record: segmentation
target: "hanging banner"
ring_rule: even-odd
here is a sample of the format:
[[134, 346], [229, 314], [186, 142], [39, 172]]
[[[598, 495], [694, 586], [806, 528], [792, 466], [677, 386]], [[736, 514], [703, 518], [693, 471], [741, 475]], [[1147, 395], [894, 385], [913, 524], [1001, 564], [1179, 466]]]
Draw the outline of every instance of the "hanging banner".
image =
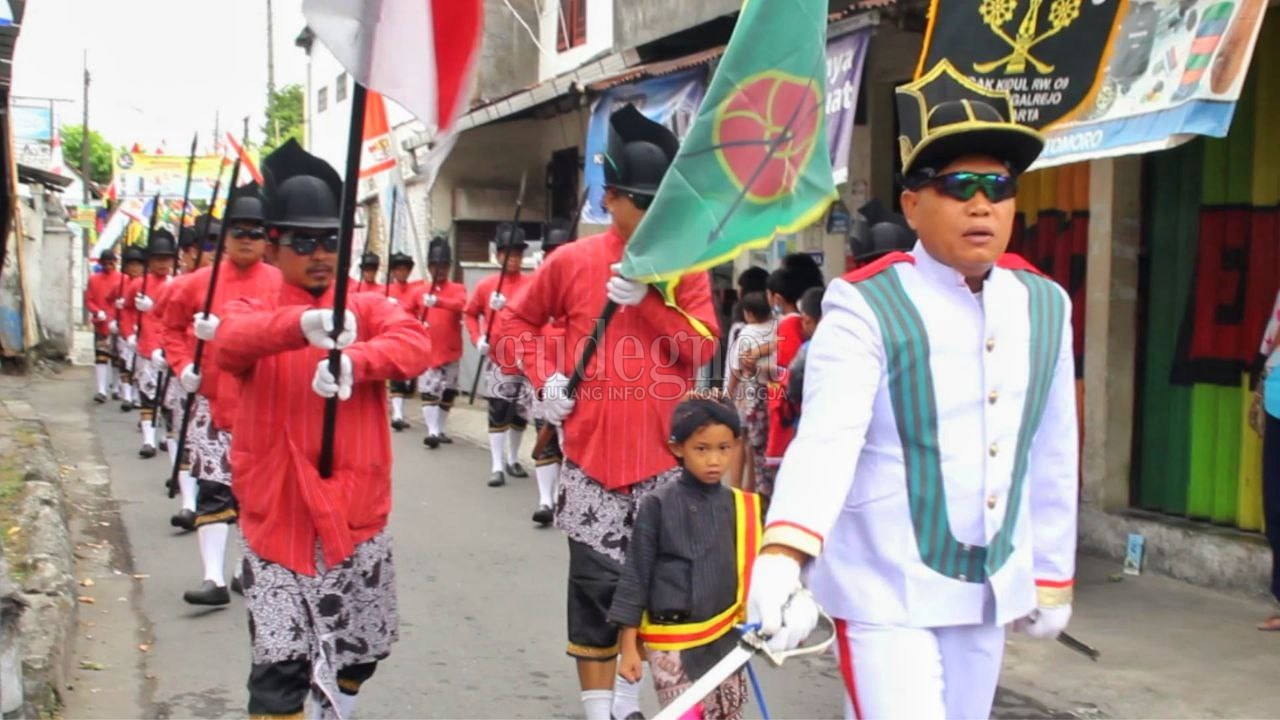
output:
[[11, 124], [15, 154], [19, 163], [42, 170], [51, 170], [53, 166], [53, 112], [51, 107], [15, 104], [10, 107]]
[[871, 27], [831, 39], [827, 43], [826, 110], [826, 126], [828, 146], [834, 181], [837, 185], [848, 182], [848, 170], [856, 108], [863, 68], [871, 33]]
[[1096, 97], [1077, 119], [1054, 128], [1047, 135], [1047, 145], [1034, 169], [1091, 159], [1149, 152], [1179, 145], [1195, 135], [1226, 136], [1257, 40], [1267, 0], [1186, 0], [1175, 3], [1131, 0], [1124, 16]]
[[[165, 198], [182, 199], [189, 157], [182, 155], [156, 155], [141, 153], [122, 153], [116, 157], [115, 187], [118, 198], [149, 198], [158, 193]], [[229, 180], [230, 160], [220, 155], [196, 156], [193, 167], [190, 199], [205, 206], [210, 201], [219, 171], [223, 173], [224, 181]], [[257, 163], [258, 153], [256, 149], [247, 149], [245, 153]], [[242, 173], [243, 182], [249, 182], [249, 173]]]
[[586, 159], [584, 177], [588, 190], [588, 198], [582, 212], [581, 223], [608, 226], [612, 219], [603, 207], [604, 189], [604, 157], [608, 135], [608, 120], [612, 113], [630, 102], [648, 118], [671, 128], [680, 140], [684, 138], [700, 105], [706, 86], [706, 68], [696, 68], [686, 71], [609, 88], [594, 102], [585, 145]]

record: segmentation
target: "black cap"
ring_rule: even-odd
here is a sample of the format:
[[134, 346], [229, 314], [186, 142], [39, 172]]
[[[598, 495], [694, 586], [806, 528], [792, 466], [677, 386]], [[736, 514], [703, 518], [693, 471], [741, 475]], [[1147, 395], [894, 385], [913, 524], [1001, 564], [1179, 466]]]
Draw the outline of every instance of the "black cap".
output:
[[634, 105], [629, 104], [611, 114], [607, 150], [604, 159], [605, 185], [636, 194], [653, 196], [679, 148], [679, 141], [670, 129], [645, 117]]
[[177, 244], [173, 235], [169, 230], [162, 228], [158, 228], [150, 237], [146, 250], [148, 257], [171, 257], [177, 255]]
[[210, 237], [219, 238], [221, 234], [221, 222], [211, 214], [207, 213], [198, 217], [194, 224], [194, 235], [197, 240]]
[[397, 267], [414, 267], [415, 262], [411, 255], [401, 252], [395, 252], [390, 255], [389, 260], [389, 267], [393, 269]]
[[850, 238], [850, 246], [855, 260], [860, 263], [870, 262], [888, 253], [896, 251], [909, 251], [916, 243], [916, 233], [909, 228], [894, 222], [883, 221], [872, 225], [864, 238]]
[[1008, 92], [989, 90], [963, 76], [945, 59], [919, 79], [896, 89], [896, 96], [900, 131], [899, 142], [902, 161], [902, 176], [910, 183], [916, 175], [936, 173], [956, 159], [968, 155], [988, 156], [1004, 162], [1015, 175], [1021, 174], [1035, 161], [1043, 148], [1044, 140], [1040, 132], [1016, 122], [1013, 105]]
[[129, 245], [124, 250], [122, 254], [124, 263], [135, 262], [145, 262], [146, 258], [146, 252], [142, 247], [134, 245]]
[[565, 219], [553, 219], [546, 225], [541, 246], [544, 257], [556, 249], [572, 241], [570, 233], [572, 223]]
[[323, 160], [306, 152], [293, 138], [263, 160], [261, 169], [264, 179], [262, 194], [266, 223], [274, 227], [326, 230], [338, 230], [342, 191], [342, 180], [336, 171]]
[[525, 250], [528, 246], [523, 228], [508, 222], [503, 222], [498, 225], [495, 234], [495, 240], [496, 248], [499, 252], [507, 250]]
[[428, 256], [427, 261], [429, 265], [451, 264], [452, 260], [452, 252], [447, 237], [440, 235], [436, 235], [430, 242], [428, 249]]
[[359, 268], [363, 270], [371, 269], [375, 270], [379, 268], [380, 264], [380, 258], [376, 253], [366, 252], [361, 257]]
[[114, 262], [118, 260], [118, 257], [112, 249], [109, 248], [104, 250], [98, 255], [98, 263]]
[[197, 244], [197, 237], [194, 228], [190, 227], [183, 227], [179, 233], [178, 242], [179, 249], [185, 249], [193, 247]]
[[232, 191], [223, 219], [226, 223], [235, 221], [265, 223], [264, 209], [259, 187], [256, 182], [251, 182]]

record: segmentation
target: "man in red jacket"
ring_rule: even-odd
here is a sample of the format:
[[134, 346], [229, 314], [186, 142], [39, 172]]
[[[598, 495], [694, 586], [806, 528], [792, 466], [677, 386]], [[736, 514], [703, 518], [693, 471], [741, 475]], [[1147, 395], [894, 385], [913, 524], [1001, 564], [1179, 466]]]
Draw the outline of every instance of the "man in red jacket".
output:
[[[217, 364], [241, 382], [242, 408], [232, 446], [231, 459], [245, 542], [243, 577], [252, 648], [248, 716], [301, 716], [307, 696], [314, 686], [315, 717], [352, 717], [360, 685], [372, 675], [399, 635], [390, 535], [385, 531], [391, 502], [391, 451], [384, 384], [391, 377], [415, 377], [425, 370], [431, 350], [426, 329], [400, 307], [372, 294], [349, 294], [342, 332], [334, 337], [334, 279], [336, 275], [341, 182], [334, 170], [310, 155], [278, 158], [283, 149], [264, 160], [266, 210], [277, 263], [285, 281], [273, 294], [230, 302], [219, 338]], [[332, 477], [322, 479], [317, 472], [326, 399], [339, 398]], [[340, 372], [329, 372], [328, 349], [341, 349]]]
[[[521, 273], [524, 252], [528, 247], [523, 229], [509, 223], [501, 223], [496, 232], [495, 252], [501, 266], [500, 273], [483, 278], [476, 285], [463, 315], [469, 335], [481, 357], [485, 375], [484, 395], [488, 404], [488, 422], [491, 459], [490, 488], [505, 485], [505, 475], [523, 478], [529, 475], [518, 461], [520, 444], [529, 419], [531, 407], [531, 386], [517, 364], [497, 355], [510, 340], [498, 320], [509, 299], [516, 297], [530, 277]], [[498, 284], [502, 283], [502, 293], [498, 292]]]
[[459, 361], [462, 354], [462, 314], [467, 301], [465, 286], [452, 282], [449, 276], [452, 262], [451, 250], [447, 237], [437, 236], [431, 240], [428, 250], [428, 268], [431, 275], [431, 284], [424, 287], [425, 292], [419, 299], [419, 305], [412, 314], [425, 318], [431, 337], [432, 351], [430, 367], [419, 380], [423, 417], [427, 432], [424, 443], [430, 450], [453, 441], [444, 432], [445, 422], [458, 394]]
[[[713, 358], [718, 322], [706, 273], [684, 276], [676, 288], [676, 302], [687, 315], [665, 304], [657, 290], [615, 275], [612, 267], [621, 261], [626, 244], [643, 216], [679, 145], [674, 135], [629, 105], [613, 114], [605, 165], [605, 203], [614, 221], [607, 232], [578, 240], [554, 252], [508, 309], [512, 316], [506, 322], [524, 357], [522, 365], [542, 394], [540, 415], [564, 428], [564, 460], [555, 510], [555, 523], [569, 538], [568, 654], [576, 658], [587, 720], [621, 719], [638, 710], [639, 685], [615, 676], [619, 629], [606, 617], [624, 564], [638, 502], [646, 494], [679, 477], [680, 467], [667, 446], [672, 412], [690, 388], [698, 368]], [[608, 300], [620, 306], [608, 325], [576, 398], [566, 397], [569, 380], [561, 371], [545, 377], [545, 368], [554, 366], [540, 356], [538, 336], [552, 318], [564, 319], [567, 347], [577, 353]], [[567, 358], [562, 367], [573, 368], [577, 356]]]
[[[421, 281], [410, 280], [410, 275], [415, 265], [414, 257], [402, 252], [394, 252], [388, 257], [391, 281], [385, 290], [387, 298], [392, 302], [401, 306], [410, 312], [420, 298]], [[391, 427], [397, 431], [402, 431], [410, 427], [410, 423], [404, 418], [404, 404], [407, 399], [413, 396], [417, 378], [392, 378], [389, 383], [392, 415]]]
[[376, 253], [366, 252], [361, 256], [360, 267], [360, 278], [351, 289], [353, 293], [375, 293], [381, 295], [385, 294], [385, 286], [378, 282], [377, 276], [380, 265], [380, 258]]
[[[201, 588], [184, 593], [185, 602], [200, 605], [224, 605], [231, 602], [225, 580], [225, 559], [231, 524], [237, 522], [237, 507], [231, 489], [233, 475], [228, 454], [241, 393], [234, 378], [226, 377], [212, 360], [217, 349], [220, 319], [226, 304], [239, 298], [261, 298], [275, 296], [281, 283], [279, 271], [263, 262], [267, 242], [262, 223], [262, 209], [256, 186], [251, 184], [234, 191], [224, 217], [226, 245], [208, 316], [203, 313], [214, 266], [198, 270], [170, 291], [164, 308], [162, 341], [167, 362], [185, 391], [197, 394], [187, 439], [188, 456], [197, 485], [195, 524], [204, 571]], [[198, 340], [205, 344], [199, 367], [193, 362]]]
[[130, 281], [141, 278], [146, 268], [146, 252], [141, 247], [134, 245], [126, 247], [122, 253], [123, 275], [114, 303], [116, 308], [114, 317], [116, 340], [115, 346], [116, 364], [120, 374], [119, 381], [120, 408], [122, 412], [129, 412], [139, 405], [137, 389], [135, 380], [137, 340], [136, 336], [138, 312], [127, 304], [126, 287]]
[[161, 327], [158, 318], [151, 315], [159, 298], [166, 292], [176, 262], [177, 248], [172, 234], [167, 229], [158, 229], [149, 239], [147, 250], [147, 274], [141, 278], [133, 278], [127, 282], [124, 297], [126, 310], [132, 310], [137, 314], [135, 374], [140, 396], [140, 425], [143, 441], [139, 454], [143, 458], [153, 458], [157, 452], [155, 426], [152, 419], [160, 404], [157, 397], [161, 370], [163, 366], [163, 352], [160, 348]]
[[120, 277], [116, 269], [117, 257], [111, 249], [101, 251], [98, 261], [102, 271], [89, 276], [84, 295], [84, 305], [93, 326], [95, 345], [95, 376], [97, 383], [97, 391], [93, 400], [99, 404], [105, 403], [110, 389], [112, 371], [111, 318], [114, 314], [114, 302], [119, 293]]

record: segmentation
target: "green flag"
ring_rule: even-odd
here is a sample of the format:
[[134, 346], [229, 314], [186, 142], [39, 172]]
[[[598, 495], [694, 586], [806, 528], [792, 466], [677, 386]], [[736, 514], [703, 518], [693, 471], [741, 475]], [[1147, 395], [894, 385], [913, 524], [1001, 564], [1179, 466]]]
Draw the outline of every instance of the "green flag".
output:
[[[727, 262], [746, 250], [768, 246], [776, 234], [796, 232], [818, 220], [836, 196], [826, 143], [825, 96], [827, 0], [747, 0], [696, 118], [649, 209], [627, 245], [621, 271], [624, 277], [655, 284], [674, 308], [674, 287], [681, 276]], [[695, 321], [697, 331], [710, 334]]]

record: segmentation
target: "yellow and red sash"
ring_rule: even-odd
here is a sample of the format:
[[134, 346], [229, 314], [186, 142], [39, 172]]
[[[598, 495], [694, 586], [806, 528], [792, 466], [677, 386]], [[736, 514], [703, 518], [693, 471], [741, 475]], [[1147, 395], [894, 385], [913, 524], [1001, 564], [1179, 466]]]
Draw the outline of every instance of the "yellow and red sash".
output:
[[651, 623], [647, 611], [643, 616], [639, 630], [639, 638], [650, 647], [662, 651], [678, 651], [707, 644], [723, 636], [737, 624], [745, 621], [746, 604], [754, 561], [759, 552], [762, 529], [759, 495], [732, 488], [734, 492], [738, 581], [737, 598], [733, 604], [710, 619], [698, 622], [659, 625]]

